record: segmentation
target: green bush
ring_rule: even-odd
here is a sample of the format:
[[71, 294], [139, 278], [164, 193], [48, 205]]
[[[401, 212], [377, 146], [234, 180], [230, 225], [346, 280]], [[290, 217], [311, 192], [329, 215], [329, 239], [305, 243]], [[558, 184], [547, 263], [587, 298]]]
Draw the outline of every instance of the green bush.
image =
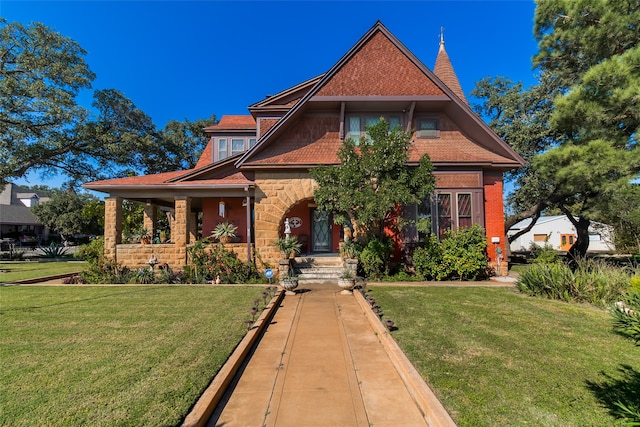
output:
[[82, 278], [86, 283], [97, 284], [124, 284], [131, 283], [134, 278], [135, 272], [133, 272], [128, 268], [117, 263], [112, 262], [102, 257], [94, 261], [89, 261], [89, 267], [81, 273]]
[[206, 239], [202, 239], [197, 242], [188, 249], [188, 264], [184, 269], [186, 278], [189, 283], [203, 283], [214, 281], [219, 277], [221, 283], [262, 283], [265, 281], [252, 263], [245, 263], [238, 259], [237, 254], [232, 251], [226, 250], [223, 244], [209, 245], [211, 243]]
[[369, 241], [360, 254], [360, 262], [367, 277], [375, 278], [379, 278], [387, 274], [391, 254], [393, 249], [392, 242], [388, 240], [373, 239]]
[[472, 225], [471, 227], [458, 229], [457, 231], [453, 232], [449, 230], [442, 242], [442, 266], [447, 277], [462, 280], [473, 280], [486, 277], [488, 273], [488, 258], [486, 254], [487, 242], [484, 229], [477, 225]]
[[423, 247], [419, 247], [414, 250], [413, 257], [413, 261], [416, 274], [423, 278], [425, 280], [442, 280], [446, 278], [442, 265], [442, 248], [440, 243], [434, 234], [430, 234], [428, 238], [426, 239]]
[[521, 273], [516, 283], [519, 290], [530, 295], [544, 296], [549, 298], [567, 301], [586, 302], [593, 304], [605, 305], [618, 301], [628, 288], [630, 280], [630, 273], [628, 269], [612, 266], [601, 260], [580, 259], [574, 272], [566, 265], [562, 263], [535, 263]]
[[83, 259], [91, 264], [96, 263], [103, 257], [104, 249], [104, 237], [100, 237], [93, 240], [88, 244], [82, 245], [78, 248], [74, 255], [77, 258]]
[[545, 242], [545, 246], [540, 246], [533, 243], [531, 250], [531, 256], [533, 260], [533, 263], [551, 263], [560, 262], [561, 260], [556, 250], [554, 250], [552, 246]]
[[423, 247], [416, 248], [413, 254], [413, 262], [417, 274], [427, 280], [444, 280], [448, 279], [467, 280], [475, 280], [486, 277], [489, 271], [488, 265], [489, 261], [486, 253], [487, 243], [484, 229], [477, 225], [466, 228], [461, 228], [454, 232], [449, 230], [442, 241], [438, 241], [436, 236], [432, 234], [427, 238]]
[[574, 278], [571, 269], [562, 263], [541, 263], [539, 264], [534, 264], [520, 273], [519, 277], [516, 283], [517, 288], [522, 292], [534, 296], [544, 296], [551, 299], [555, 299], [567, 301], [571, 300], [573, 282]]

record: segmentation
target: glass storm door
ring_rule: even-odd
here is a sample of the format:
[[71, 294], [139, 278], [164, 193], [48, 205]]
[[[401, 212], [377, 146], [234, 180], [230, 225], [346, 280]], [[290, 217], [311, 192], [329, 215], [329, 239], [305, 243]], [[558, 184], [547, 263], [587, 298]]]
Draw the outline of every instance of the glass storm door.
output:
[[329, 252], [331, 248], [331, 240], [329, 214], [323, 211], [313, 210], [312, 213], [312, 252]]

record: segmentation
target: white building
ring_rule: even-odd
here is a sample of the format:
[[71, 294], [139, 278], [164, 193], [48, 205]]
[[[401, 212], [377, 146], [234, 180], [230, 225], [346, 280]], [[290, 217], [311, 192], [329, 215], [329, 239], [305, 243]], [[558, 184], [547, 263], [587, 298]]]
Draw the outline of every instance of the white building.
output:
[[[519, 237], [510, 243], [511, 252], [521, 252], [530, 250], [533, 244], [543, 247], [547, 244], [557, 251], [567, 251], [575, 242], [577, 238], [576, 229], [566, 216], [562, 215], [555, 216], [541, 216], [530, 230]], [[608, 225], [596, 222], [592, 222], [589, 228], [589, 253], [600, 252], [612, 252], [616, 250], [613, 241], [613, 227]], [[509, 237], [528, 226], [533, 221], [529, 218], [517, 223], [508, 230], [507, 235]]]

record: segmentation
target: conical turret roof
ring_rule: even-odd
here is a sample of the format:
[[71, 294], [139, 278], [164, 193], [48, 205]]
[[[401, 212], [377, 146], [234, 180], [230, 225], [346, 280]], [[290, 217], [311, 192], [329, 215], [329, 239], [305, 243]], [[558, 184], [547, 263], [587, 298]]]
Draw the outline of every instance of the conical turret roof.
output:
[[440, 45], [434, 68], [434, 74], [463, 101], [468, 104], [457, 76], [454, 70], [449, 57], [444, 46], [444, 37], [441, 32]]

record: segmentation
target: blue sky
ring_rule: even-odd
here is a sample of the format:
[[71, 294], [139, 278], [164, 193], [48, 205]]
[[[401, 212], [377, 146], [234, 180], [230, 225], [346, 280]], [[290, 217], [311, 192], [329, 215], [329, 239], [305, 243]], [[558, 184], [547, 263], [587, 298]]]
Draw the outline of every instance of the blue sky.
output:
[[[537, 52], [533, 29], [534, 1], [323, 1], [136, 1], [58, 1], [0, 0], [0, 16], [21, 23], [40, 22], [75, 40], [87, 51], [86, 61], [97, 76], [92, 89], [114, 88], [124, 93], [161, 128], [170, 120], [193, 120], [227, 114], [248, 114], [247, 106], [264, 98], [327, 71], [378, 19], [429, 68], [433, 68], [439, 44], [440, 27], [444, 28], [445, 45], [466, 96], [474, 87], [476, 82], [487, 76], [505, 76], [528, 85], [535, 81], [530, 58]], [[79, 97], [80, 104], [90, 107], [92, 90]], [[29, 184], [47, 182], [31, 175]]]

